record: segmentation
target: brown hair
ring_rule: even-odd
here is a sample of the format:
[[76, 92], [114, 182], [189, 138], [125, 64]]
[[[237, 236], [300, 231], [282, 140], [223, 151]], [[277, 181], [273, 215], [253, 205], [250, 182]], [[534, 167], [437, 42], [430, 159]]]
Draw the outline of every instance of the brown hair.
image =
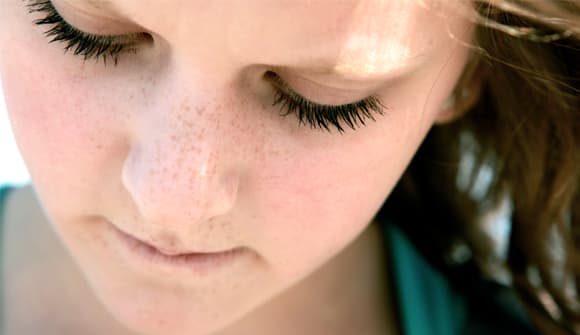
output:
[[[475, 2], [473, 17], [477, 23], [473, 62], [456, 88], [456, 93], [475, 76], [482, 78], [481, 97], [477, 105], [453, 123], [433, 128], [385, 205], [392, 214], [401, 217], [403, 228], [425, 254], [449, 254], [459, 243], [468, 246], [482, 274], [492, 276], [503, 266], [528, 314], [538, 328], [546, 334], [580, 333], [580, 1], [537, 0], [533, 1], [484, 0]], [[503, 259], [495, 254], [493, 239], [486, 231], [482, 216], [506, 203], [511, 204], [508, 254]], [[472, 162], [467, 187], [456, 187], [467, 152]], [[487, 170], [489, 179], [483, 191], [477, 181]]]

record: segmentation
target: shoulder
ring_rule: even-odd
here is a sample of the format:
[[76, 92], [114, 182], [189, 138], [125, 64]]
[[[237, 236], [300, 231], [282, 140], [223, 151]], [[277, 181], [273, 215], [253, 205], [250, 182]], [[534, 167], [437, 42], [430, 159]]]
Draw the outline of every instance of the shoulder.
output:
[[[410, 334], [467, 334], [471, 335], [488, 334], [502, 335], [513, 334], [539, 335], [539, 331], [534, 327], [525, 310], [512, 288], [486, 278], [479, 270], [473, 259], [460, 264], [444, 266], [442, 262], [433, 262], [433, 257], [428, 257], [415, 241], [391, 221], [383, 218], [384, 223], [389, 223], [385, 228], [392, 258], [393, 278], [399, 303], [401, 320]], [[437, 305], [437, 311], [432, 309]]]
[[[53, 289], [49, 268], [51, 263], [53, 245], [50, 238], [50, 230], [32, 185], [27, 185], [11, 189], [6, 194], [3, 200], [2, 237], [2, 265], [3, 279], [2, 288], [6, 305], [4, 306], [5, 330], [8, 334], [30, 333], [41, 328], [35, 328], [41, 322], [49, 325], [51, 317], [48, 309], [44, 309], [39, 306], [56, 305], [47, 293]], [[43, 285], [39, 285], [38, 279], [43, 277]], [[35, 304], [29, 304], [32, 300]]]
[[18, 221], [20, 222], [25, 221], [31, 222], [32, 219], [37, 219], [34, 221], [42, 220], [46, 220], [39, 201], [32, 185], [28, 183], [28, 185], [17, 187], [12, 189], [6, 194], [6, 198], [4, 200], [4, 221], [8, 223]]
[[[21, 261], [28, 255], [32, 255], [36, 250], [44, 249], [42, 254], [46, 254], [46, 248], [52, 245], [47, 237], [51, 237], [51, 229], [49, 226], [48, 221], [32, 185], [27, 185], [15, 188], [8, 192], [4, 201], [4, 216], [2, 220], [2, 228], [4, 237], [5, 253], [16, 252], [15, 257], [6, 256], [6, 266], [9, 268], [12, 262]], [[25, 240], [26, 248], [21, 248]]]
[[[5, 199], [5, 216], [3, 221], [4, 239], [4, 248], [2, 256], [4, 263], [4, 291], [6, 304], [5, 313], [5, 330], [7, 334], [127, 334], [105, 311], [87, 285], [71, 256], [60, 241], [50, 222], [32, 184], [10, 190]], [[74, 318], [68, 313], [62, 312], [76, 310]]]
[[[58, 257], [62, 255], [58, 247], [54, 242], [53, 233], [32, 185], [27, 185], [10, 190], [4, 201], [4, 216], [2, 222], [3, 252], [2, 256], [3, 262], [5, 293], [9, 301], [20, 301], [29, 292], [36, 292], [38, 278], [43, 277], [48, 285], [48, 274], [45, 270], [55, 264]], [[12, 309], [7, 309], [8, 316]]]

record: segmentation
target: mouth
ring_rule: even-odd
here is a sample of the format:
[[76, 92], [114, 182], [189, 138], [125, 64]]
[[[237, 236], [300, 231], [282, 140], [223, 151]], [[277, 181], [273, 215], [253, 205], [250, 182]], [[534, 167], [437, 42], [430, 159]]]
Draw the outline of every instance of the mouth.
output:
[[134, 247], [147, 248], [152, 252], [156, 252], [162, 255], [169, 256], [167, 257], [188, 256], [203, 255], [218, 254], [227, 251], [208, 252], [181, 250], [179, 250], [174, 248], [156, 245], [152, 243], [147, 242], [123, 231], [115, 227], [114, 227], [117, 231], [124, 238], [128, 239], [128, 242], [132, 244]]
[[112, 229], [121, 250], [121, 254], [130, 262], [134, 264], [138, 264], [140, 269], [151, 270], [158, 268], [163, 271], [185, 271], [199, 275], [207, 275], [220, 269], [232, 264], [243, 256], [249, 252], [246, 247], [238, 247], [222, 251], [214, 252], [195, 252], [172, 250], [162, 250], [135, 237], [122, 231], [111, 224]]

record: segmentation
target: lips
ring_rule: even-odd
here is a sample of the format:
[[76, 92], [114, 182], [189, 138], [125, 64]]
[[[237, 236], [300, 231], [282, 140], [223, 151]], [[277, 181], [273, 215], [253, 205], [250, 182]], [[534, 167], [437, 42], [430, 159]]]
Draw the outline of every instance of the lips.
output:
[[232, 250], [228, 250], [213, 252], [206, 252], [186, 250], [181, 250], [148, 242], [138, 238], [119, 229], [113, 225], [113, 227], [116, 231], [118, 233], [131, 244], [136, 247], [150, 249], [149, 251], [158, 253], [162, 255], [170, 257], [185, 256], [196, 256], [218, 254], [230, 251]]
[[240, 269], [240, 266], [250, 266], [257, 259], [254, 252], [245, 246], [240, 246], [220, 251], [202, 251], [178, 250], [151, 244], [123, 231], [109, 221], [107, 221], [111, 245], [108, 251], [113, 251], [110, 255], [114, 259], [121, 261], [122, 269], [150, 278], [163, 281], [186, 277], [193, 279], [189, 283], [201, 283], [200, 280], [209, 280], [218, 276], [225, 276]]

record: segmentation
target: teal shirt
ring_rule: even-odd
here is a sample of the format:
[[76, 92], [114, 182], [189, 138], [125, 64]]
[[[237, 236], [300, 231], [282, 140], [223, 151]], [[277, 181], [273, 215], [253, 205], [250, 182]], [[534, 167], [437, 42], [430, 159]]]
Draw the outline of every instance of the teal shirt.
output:
[[3, 235], [4, 228], [3, 230], [4, 212], [4, 199], [6, 195], [11, 189], [9, 186], [4, 185], [0, 185], [0, 332], [4, 331], [3, 330], [2, 326], [4, 323], [4, 301], [3, 290], [5, 285], [4, 282], [4, 276], [3, 272], [4, 268], [3, 260], [4, 248], [3, 244], [4, 240]]
[[[462, 297], [455, 293], [441, 273], [436, 270], [422, 258], [402, 232], [392, 224], [384, 224], [384, 230], [387, 247], [392, 256], [392, 269], [396, 299], [399, 308], [400, 322], [404, 335], [457, 335], [461, 333], [462, 327], [466, 321], [466, 307]], [[0, 187], [0, 242], [3, 242], [2, 236], [3, 206], [5, 194], [11, 189], [5, 186]], [[3, 284], [0, 288], [0, 299], [2, 296]], [[4, 315], [0, 307], [0, 316]]]
[[456, 293], [442, 274], [436, 270], [421, 256], [402, 232], [395, 226], [391, 224], [385, 224], [385, 231], [387, 247], [392, 256], [392, 269], [395, 291], [394, 293], [398, 303], [401, 327], [404, 335], [460, 335], [467, 320], [466, 304], [462, 296]]

